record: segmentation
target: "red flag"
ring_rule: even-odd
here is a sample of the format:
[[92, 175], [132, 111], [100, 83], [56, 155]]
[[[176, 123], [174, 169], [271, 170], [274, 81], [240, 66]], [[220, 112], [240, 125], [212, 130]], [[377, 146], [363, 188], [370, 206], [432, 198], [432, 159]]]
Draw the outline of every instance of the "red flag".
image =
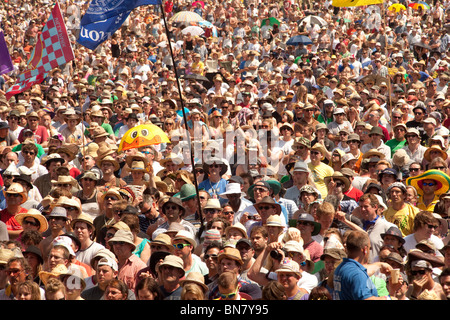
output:
[[16, 84], [9, 88], [6, 94], [6, 99], [9, 100], [14, 95], [22, 92], [37, 84], [41, 83], [47, 76], [50, 71], [55, 68], [73, 60], [74, 56], [73, 52], [58, 2], [56, 2], [51, 14], [41, 33], [34, 49], [27, 64], [27, 68], [19, 75]]

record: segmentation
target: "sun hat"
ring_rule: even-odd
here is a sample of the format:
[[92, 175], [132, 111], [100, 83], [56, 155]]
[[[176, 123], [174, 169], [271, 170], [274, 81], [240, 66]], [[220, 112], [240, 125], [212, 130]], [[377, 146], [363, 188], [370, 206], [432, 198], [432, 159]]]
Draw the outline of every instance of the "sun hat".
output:
[[222, 211], [222, 207], [221, 207], [219, 199], [215, 199], [212, 198], [208, 199], [204, 207], [203, 208], [204, 210], [209, 209], [213, 209]]
[[237, 261], [239, 265], [243, 265], [243, 261], [241, 257], [240, 251], [238, 249], [231, 247], [226, 247], [218, 253], [218, 262], [220, 263], [222, 259], [226, 258], [229, 259]]
[[429, 162], [430, 162], [434, 159], [431, 158], [431, 153], [432, 151], [436, 151], [440, 153], [440, 157], [444, 159], [445, 161], [448, 157], [448, 154], [438, 145], [434, 144], [426, 149], [426, 150], [423, 157]]
[[182, 203], [182, 201], [180, 198], [176, 197], [172, 196], [174, 197], [170, 197], [162, 206], [162, 211], [164, 214], [165, 207], [169, 204], [173, 204], [177, 205], [180, 209], [181, 213], [179, 214], [182, 216], [185, 214], [186, 210]]
[[362, 159], [370, 158], [373, 157], [377, 157], [381, 160], [385, 158], [385, 155], [376, 149], [371, 149], [364, 153]]
[[278, 268], [278, 269], [275, 270], [276, 273], [285, 272], [294, 273], [298, 276], [301, 277], [302, 275], [301, 273], [299, 264], [291, 259], [292, 258], [284, 258], [281, 262]]
[[22, 199], [21, 204], [22, 204], [27, 201], [28, 197], [28, 196], [26, 191], [20, 183], [14, 182], [12, 182], [8, 189], [2, 191], [4, 195], [6, 198], [7, 194], [18, 194], [22, 196]]
[[450, 177], [442, 171], [433, 169], [425, 172], [419, 175], [414, 177], [410, 177], [406, 179], [406, 184], [414, 187], [420, 196], [423, 194], [422, 185], [424, 180], [436, 180], [438, 187], [435, 191], [435, 195], [440, 195], [449, 191], [450, 187]]
[[186, 241], [191, 244], [194, 249], [197, 247], [197, 242], [191, 232], [186, 230], [179, 230], [173, 239], [173, 241], [177, 240], [181, 240]]
[[73, 219], [72, 218], [71, 225], [73, 229], [75, 225], [78, 222], [83, 222], [89, 225], [94, 230], [95, 230], [95, 226], [93, 222], [93, 219], [88, 215], [84, 213], [82, 213], [77, 217]]
[[266, 189], [269, 191], [271, 191], [271, 187], [269, 183], [266, 181], [260, 180], [253, 184], [248, 188], [247, 193], [249, 196], [249, 197], [253, 199], [254, 197], [254, 191], [253, 191], [255, 187], [261, 187]]
[[[28, 253], [34, 254], [38, 259], [40, 263], [41, 264], [45, 263], [44, 262], [41, 250], [37, 247], [33, 245], [30, 245], [21, 253], [25, 256], [25, 258]], [[1, 256], [1, 252], [0, 254], [0, 264], [4, 263], [3, 262]]]
[[227, 195], [228, 196], [230, 194], [238, 194], [242, 197], [246, 195], [246, 193], [241, 191], [241, 185], [238, 183], [229, 183], [226, 185], [226, 189], [225, 192], [221, 193], [219, 196], [224, 199], [228, 199]]
[[182, 277], [185, 275], [184, 264], [183, 260], [179, 257], [172, 254], [168, 254], [170, 255], [165, 256], [163, 262], [161, 263], [160, 264], [158, 268], [162, 267], [163, 266], [171, 266], [176, 268], [182, 271]]
[[312, 215], [307, 213], [303, 213], [301, 214], [300, 214], [297, 220], [297, 222], [301, 221], [305, 221], [310, 222], [314, 225], [314, 230], [313, 228], [312, 236], [319, 234], [321, 228], [321, 224], [315, 221]]
[[221, 165], [221, 170], [219, 174], [221, 176], [225, 174], [227, 172], [228, 168], [225, 162], [221, 159], [217, 157], [210, 157], [209, 159], [205, 160], [205, 163], [203, 164], [203, 168], [206, 174], [209, 174], [209, 169], [212, 164], [217, 164]]
[[323, 253], [320, 257], [320, 260], [323, 260], [328, 256], [334, 259], [338, 260], [342, 260], [342, 259], [347, 257], [345, 250], [337, 248], [326, 248], [328, 249], [324, 249]]
[[275, 202], [273, 198], [269, 196], [265, 196], [260, 202], [256, 203], [253, 205], [257, 211], [259, 211], [261, 206], [270, 205], [274, 206], [276, 210], [276, 214], [279, 215], [281, 214], [281, 205], [276, 202]]
[[16, 215], [15, 216], [16, 221], [21, 225], [23, 225], [23, 221], [28, 217], [32, 217], [38, 221], [40, 225], [38, 230], [40, 233], [45, 232], [48, 228], [48, 221], [46, 217], [38, 210], [33, 208], [31, 208], [25, 213], [20, 213]]
[[225, 230], [226, 239], [227, 237], [228, 239], [228, 235], [230, 231], [234, 229], [240, 231], [243, 235], [244, 238], [248, 238], [247, 231], [244, 225], [239, 222], [237, 222], [232, 225], [228, 226]]
[[279, 227], [283, 228], [284, 227], [281, 221], [281, 217], [278, 215], [272, 215], [268, 217], [266, 222], [264, 226], [269, 227], [273, 226], [275, 227]]
[[192, 184], [185, 183], [180, 189], [179, 196], [182, 202], [185, 201], [187, 201], [197, 196], [197, 194], [195, 186]]
[[173, 251], [172, 240], [172, 239], [168, 234], [164, 233], [160, 233], [149, 243], [154, 244], [156, 244], [164, 246], [170, 251]]
[[9, 259], [15, 256], [15, 254], [12, 250], [5, 248], [0, 248], [0, 265], [5, 265], [7, 264]]
[[327, 186], [329, 184], [332, 179], [333, 181], [338, 180], [345, 184], [344, 185], [343, 191], [344, 193], [349, 190], [350, 186], [350, 180], [341, 173], [342, 172], [335, 171], [332, 176], [328, 176], [324, 178], [324, 182]]
[[180, 286], [184, 287], [183, 286], [188, 283], [193, 283], [199, 285], [202, 289], [205, 294], [209, 289], [207, 285], [205, 285], [205, 282], [204, 277], [201, 273], [194, 271], [191, 272], [189, 272], [187, 276], [184, 279], [180, 281]]
[[97, 160], [96, 163], [99, 168], [101, 168], [102, 164], [105, 162], [109, 162], [113, 164], [114, 166], [114, 171], [116, 171], [120, 169], [120, 166], [116, 159], [109, 155], [106, 156]]
[[51, 180], [51, 183], [54, 185], [60, 185], [69, 184], [73, 187], [76, 188], [78, 185], [78, 183], [76, 179], [69, 175], [59, 175], [57, 180]]
[[113, 237], [114, 238], [109, 239], [108, 243], [114, 244], [112, 243], [117, 242], [125, 242], [131, 245], [132, 245], [133, 249], [132, 250], [133, 252], [136, 248], [136, 246], [134, 243], [134, 237], [131, 231], [118, 229], [120, 230], [117, 230]]
[[39, 273], [39, 277], [44, 284], [45, 286], [50, 278], [51, 277], [57, 278], [62, 274], [66, 274], [68, 271], [67, 267], [63, 264], [59, 264], [53, 268], [50, 272], [46, 271], [40, 271]]

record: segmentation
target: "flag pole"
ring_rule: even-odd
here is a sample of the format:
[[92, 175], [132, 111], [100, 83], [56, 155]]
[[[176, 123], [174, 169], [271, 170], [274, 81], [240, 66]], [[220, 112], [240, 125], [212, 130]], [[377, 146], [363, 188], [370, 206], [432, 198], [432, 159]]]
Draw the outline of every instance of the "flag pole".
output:
[[[178, 73], [174, 57], [172, 46], [170, 40], [170, 32], [168, 28], [163, 5], [161, 0], [160, 6], [162, 17], [164, 22], [165, 30], [167, 38], [168, 45], [171, 56], [172, 61], [180, 100], [184, 124], [187, 136], [188, 143], [190, 155], [190, 158], [192, 166], [192, 170], [194, 178], [194, 183], [197, 196], [198, 212], [200, 218], [201, 224], [200, 229], [201, 231], [204, 223], [204, 221], [199, 194], [198, 183], [194, 165], [194, 159], [191, 140], [189, 131], [187, 118], [185, 110], [184, 100], [182, 94]], [[199, 238], [201, 236], [199, 233]]]

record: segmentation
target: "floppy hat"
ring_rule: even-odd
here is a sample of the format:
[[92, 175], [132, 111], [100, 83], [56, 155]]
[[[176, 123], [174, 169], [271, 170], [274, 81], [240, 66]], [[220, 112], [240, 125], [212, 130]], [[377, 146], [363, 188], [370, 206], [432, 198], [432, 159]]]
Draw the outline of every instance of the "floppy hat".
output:
[[320, 152], [322, 156], [322, 160], [324, 159], [327, 152], [327, 151], [323, 144], [319, 143], [316, 143], [315, 145], [311, 147], [310, 151], [318, 151]]
[[7, 264], [9, 259], [15, 256], [15, 254], [12, 250], [5, 248], [0, 248], [0, 265], [5, 265]]
[[230, 194], [238, 194], [242, 197], [246, 195], [245, 193], [241, 191], [241, 185], [238, 183], [229, 183], [226, 186], [226, 188], [225, 192], [221, 193], [219, 196], [224, 199], [228, 199], [227, 195], [228, 196]]
[[297, 276], [301, 277], [300, 267], [298, 263], [289, 258], [285, 258], [280, 264], [278, 269], [275, 270], [276, 273], [284, 272], [295, 273]]
[[248, 194], [250, 198], [254, 199], [254, 191], [253, 191], [255, 187], [261, 187], [265, 188], [269, 191], [271, 191], [272, 190], [270, 184], [266, 181], [261, 181], [263, 180], [259, 181], [258, 181], [250, 186], [247, 191]]
[[130, 171], [146, 172], [146, 170], [145, 165], [143, 161], [133, 161], [130, 168]]
[[324, 260], [326, 256], [328, 256], [337, 260], [342, 260], [342, 259], [347, 257], [345, 250], [337, 248], [326, 248], [328, 249], [324, 249], [323, 253], [320, 257], [321, 260]]
[[42, 215], [41, 211], [37, 210], [38, 209], [31, 208], [25, 213], [20, 213], [16, 215], [15, 216], [16, 221], [21, 225], [23, 225], [23, 221], [28, 217], [31, 217], [39, 221], [40, 225], [38, 231], [42, 233], [43, 232], [45, 232], [48, 228], [48, 223], [47, 218], [43, 215]]
[[279, 215], [272, 215], [268, 217], [265, 226], [268, 227], [272, 226], [276, 227], [280, 227], [283, 228], [284, 226], [282, 225], [281, 218]]
[[197, 242], [191, 232], [186, 230], [179, 230], [173, 239], [174, 240], [181, 240], [189, 242], [193, 247], [195, 249], [197, 245]]
[[228, 239], [228, 235], [231, 229], [232, 231], [233, 229], [238, 230], [242, 233], [244, 238], [248, 238], [247, 231], [244, 225], [243, 226], [240, 222], [236, 222], [235, 224], [228, 226], [225, 230], [225, 234]]
[[51, 183], [54, 185], [60, 185], [69, 184], [74, 188], [79, 188], [78, 181], [71, 176], [69, 175], [59, 175], [57, 180], [51, 180]]
[[226, 258], [237, 261], [239, 263], [237, 264], [243, 265], [243, 261], [241, 257], [240, 251], [238, 249], [231, 247], [226, 247], [221, 251], [219, 252], [218, 257], [218, 262], [220, 263], [222, 259]]
[[136, 244], [135, 246], [133, 239], [134, 239], [132, 232], [131, 234], [131, 231], [118, 229], [120, 230], [117, 230], [113, 237], [114, 238], [109, 239], [108, 243], [121, 242], [125, 242], [131, 245], [132, 245], [133, 249], [132, 250], [133, 252], [136, 248]]
[[22, 196], [22, 199], [21, 204], [25, 203], [27, 201], [28, 197], [28, 196], [25, 190], [22, 185], [16, 182], [13, 182], [9, 187], [8, 189], [2, 191], [4, 195], [6, 198], [7, 194], [18, 194]]
[[312, 223], [314, 226], [313, 233], [312, 231], [312, 236], [319, 234], [321, 228], [321, 224], [315, 221], [312, 215], [311, 215], [307, 213], [304, 213], [300, 214], [297, 220], [297, 222], [302, 221], [306, 221]]
[[179, 215], [183, 216], [185, 213], [185, 209], [180, 198], [176, 197], [171, 197], [163, 204], [162, 208], [163, 214], [164, 212], [164, 208], [169, 204], [174, 204], [176, 205], [180, 208], [181, 214]]
[[163, 261], [159, 266], [159, 268], [163, 266], [171, 266], [176, 268], [182, 271], [182, 277], [185, 275], [184, 264], [183, 260], [179, 257], [172, 254], [168, 254], [170, 255], [165, 256]]
[[437, 181], [438, 187], [434, 194], [440, 195], [449, 191], [450, 187], [450, 177], [442, 171], [433, 169], [424, 172], [420, 175], [414, 177], [410, 177], [406, 179], [406, 184], [414, 187], [417, 191], [419, 195], [423, 194], [422, 186], [423, 180], [431, 179]]
[[430, 162], [433, 160], [430, 153], [433, 151], [438, 151], [441, 155], [439, 156], [445, 160], [448, 158], [448, 154], [438, 145], [433, 145], [429, 147], [428, 147], [424, 154], [424, 158], [429, 162]]
[[56, 153], [61, 154], [59, 153], [64, 153], [68, 155], [70, 160], [68, 161], [71, 161], [75, 159], [79, 151], [79, 147], [75, 144], [64, 144], [56, 150]]
[[194, 272], [189, 272], [185, 279], [181, 280], [180, 283], [181, 286], [184, 286], [184, 284], [189, 283], [193, 283], [198, 285], [202, 288], [204, 293], [206, 293], [209, 289], [207, 285], [205, 285], [204, 277], [201, 273], [193, 271]]
[[426, 253], [421, 250], [417, 249], [412, 249], [408, 252], [407, 257], [407, 264], [411, 264], [415, 261], [420, 260], [429, 262], [433, 268], [439, 268], [444, 266], [445, 264], [440, 258], [432, 254]]
[[99, 260], [102, 258], [109, 258], [115, 260], [116, 260], [116, 257], [114, 253], [108, 249], [106, 248], [101, 248], [101, 249], [97, 251], [91, 259], [89, 263], [89, 265], [93, 268], [94, 268], [94, 264], [97, 259]]
[[344, 187], [343, 192], [345, 192], [349, 190], [350, 186], [350, 180], [341, 173], [342, 172], [335, 171], [332, 176], [328, 176], [324, 178], [324, 181], [327, 186], [331, 180], [336, 181], [334, 180], [338, 180], [344, 183]]
[[270, 205], [274, 206], [276, 210], [276, 214], [279, 215], [281, 214], [281, 208], [280, 204], [276, 203], [272, 197], [268, 196], [266, 196], [258, 203], [256, 203], [252, 206], [256, 207], [254, 208], [259, 211], [261, 206]]
[[170, 252], [173, 251], [172, 240], [172, 239], [168, 234], [164, 233], [160, 233], [149, 243], [154, 244], [158, 244], [166, 247]]
[[97, 160], [97, 165], [100, 169], [104, 161], [105, 162], [111, 162], [114, 166], [114, 171], [116, 171], [120, 169], [120, 165], [118, 164], [117, 160], [112, 157], [113, 156], [108, 155], [102, 158]]
[[212, 164], [217, 164], [221, 165], [221, 170], [219, 174], [221, 176], [227, 172], [228, 168], [226, 164], [224, 163], [222, 159], [215, 157], [210, 157], [208, 160], [207, 159], [203, 165], [203, 168], [206, 174], [209, 174], [209, 169]]

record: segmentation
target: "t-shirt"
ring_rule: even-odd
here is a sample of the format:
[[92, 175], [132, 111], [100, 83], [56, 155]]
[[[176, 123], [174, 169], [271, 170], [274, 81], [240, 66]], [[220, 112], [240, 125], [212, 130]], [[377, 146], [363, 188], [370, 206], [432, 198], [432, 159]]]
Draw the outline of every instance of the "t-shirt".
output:
[[318, 190], [321, 194], [322, 199], [326, 197], [328, 193], [328, 190], [324, 180], [325, 177], [333, 175], [334, 171], [331, 167], [321, 162], [319, 165], [315, 166], [312, 163], [308, 163], [308, 166], [311, 172], [313, 180]]
[[[7, 230], [14, 231], [22, 230], [22, 226], [19, 224], [15, 218], [15, 215], [10, 214], [7, 210], [8, 209], [3, 209], [5, 210], [0, 211], [0, 221], [2, 221], [6, 224], [7, 228]], [[24, 213], [28, 212], [28, 210], [24, 208], [20, 207], [18, 214], [20, 213]]]
[[[46, 141], [47, 141], [49, 136], [47, 130], [44, 126], [38, 126], [36, 130], [34, 131], [33, 132], [35, 141], [37, 144], [41, 144]], [[22, 143], [24, 140], [23, 135], [23, 131], [25, 130], [22, 130], [19, 135], [18, 140]]]
[[335, 270], [333, 283], [334, 285], [333, 300], [364, 300], [373, 297], [377, 297], [378, 295], [376, 287], [368, 275], [365, 267], [355, 260], [348, 258], [343, 258], [342, 262]]
[[394, 224], [399, 228], [402, 233], [403, 237], [413, 233], [414, 219], [416, 215], [420, 210], [420, 209], [410, 204], [405, 203], [404, 207], [400, 210], [396, 210], [390, 207], [382, 213], [386, 220]]

